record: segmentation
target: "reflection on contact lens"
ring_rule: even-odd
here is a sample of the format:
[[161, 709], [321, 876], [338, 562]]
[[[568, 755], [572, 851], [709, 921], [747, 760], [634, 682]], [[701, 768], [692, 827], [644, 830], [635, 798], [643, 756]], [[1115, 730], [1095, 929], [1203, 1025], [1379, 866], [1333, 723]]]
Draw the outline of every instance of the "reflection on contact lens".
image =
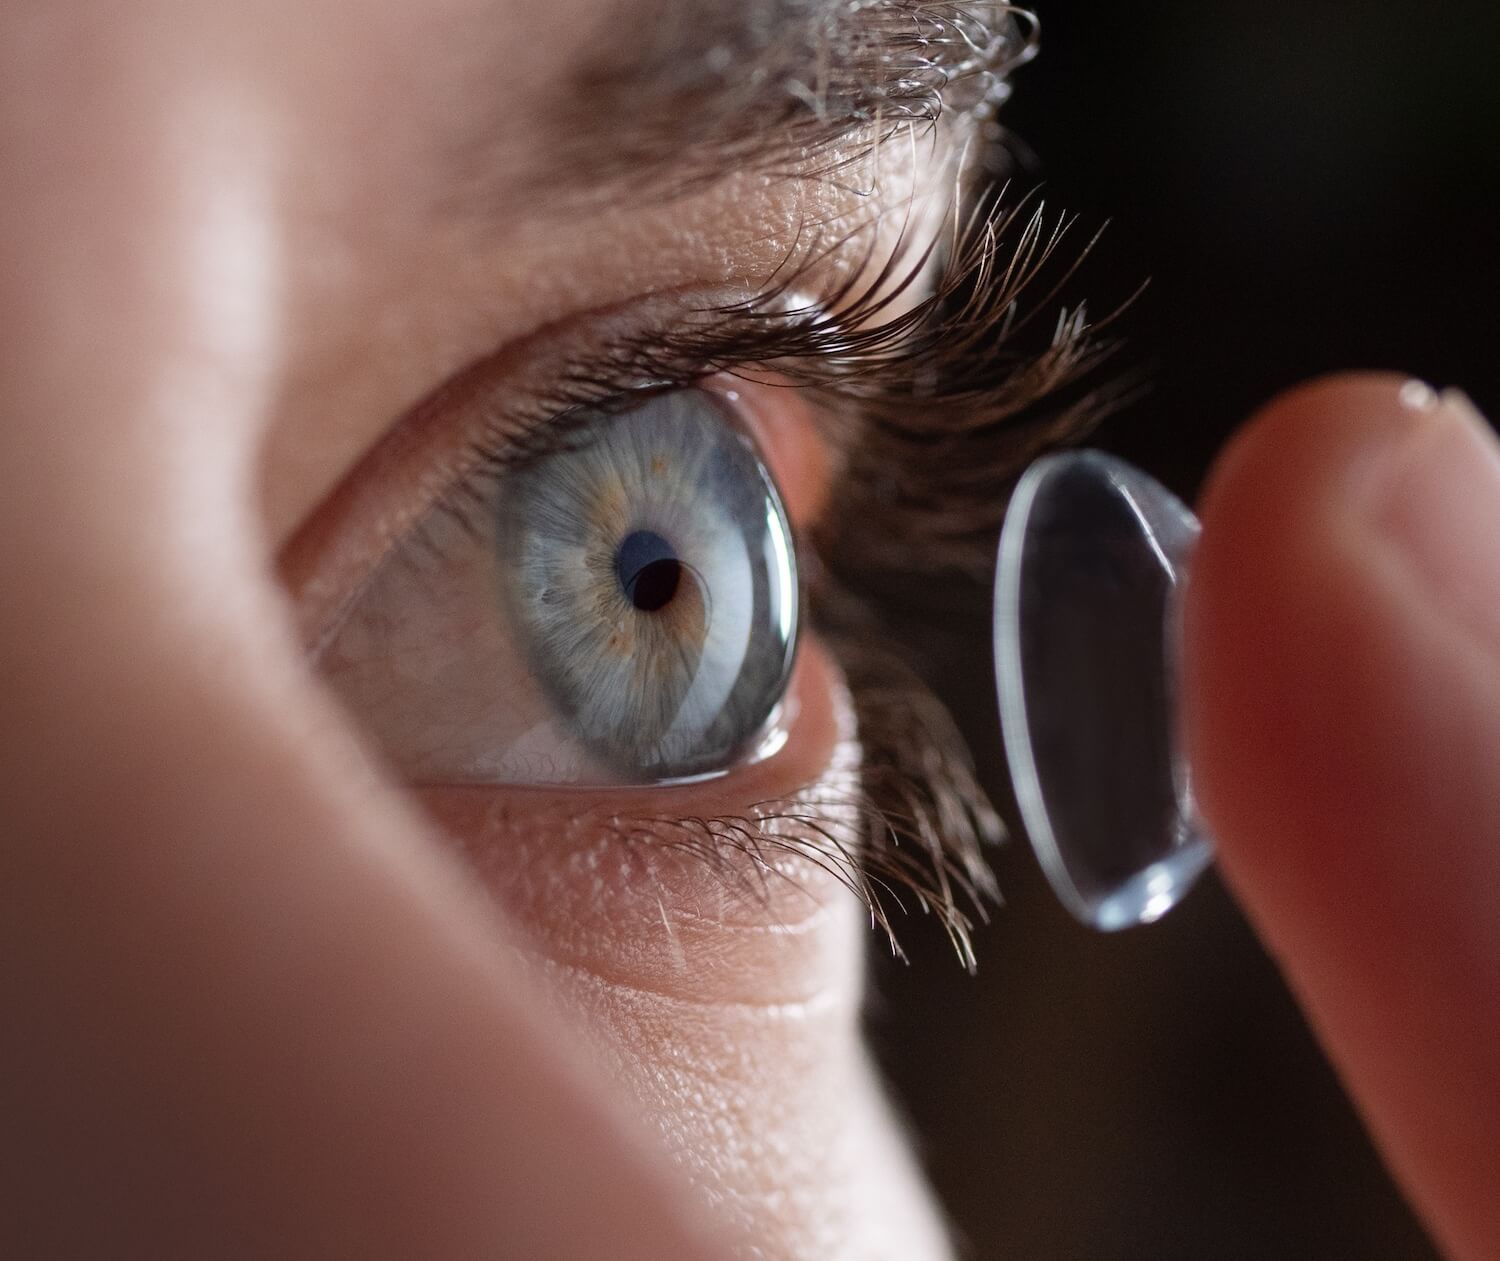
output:
[[1212, 859], [1212, 847], [1196, 814], [1186, 759], [1176, 735], [1178, 598], [1199, 532], [1197, 520], [1170, 492], [1132, 466], [1098, 451], [1049, 456], [1030, 467], [1016, 488], [1002, 533], [997, 571], [993, 637], [1002, 727], [1016, 798], [1029, 839], [1058, 898], [1085, 924], [1107, 931], [1155, 920], [1180, 901]]
[[795, 645], [798, 594], [791, 534], [777, 491], [746, 437], [734, 426], [720, 401], [700, 390], [653, 393], [631, 410], [591, 420], [567, 446], [509, 474], [499, 503], [495, 550], [508, 612], [534, 677], [560, 715], [559, 727], [617, 776], [634, 780], [676, 779], [724, 768], [756, 741], [786, 689]]

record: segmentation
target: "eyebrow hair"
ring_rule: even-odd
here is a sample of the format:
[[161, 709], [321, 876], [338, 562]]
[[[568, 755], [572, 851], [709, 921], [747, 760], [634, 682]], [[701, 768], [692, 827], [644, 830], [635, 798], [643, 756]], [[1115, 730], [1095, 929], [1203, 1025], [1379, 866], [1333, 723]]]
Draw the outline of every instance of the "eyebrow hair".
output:
[[1029, 12], [999, 0], [623, 0], [601, 29], [609, 36], [585, 45], [547, 116], [553, 143], [545, 184], [582, 191], [627, 181], [666, 181], [672, 193], [744, 168], [818, 174], [818, 159], [857, 135], [863, 142], [833, 161], [849, 161], [902, 127], [934, 125], [947, 109], [983, 113], [1004, 99], [1007, 73], [1035, 55], [1038, 27]]

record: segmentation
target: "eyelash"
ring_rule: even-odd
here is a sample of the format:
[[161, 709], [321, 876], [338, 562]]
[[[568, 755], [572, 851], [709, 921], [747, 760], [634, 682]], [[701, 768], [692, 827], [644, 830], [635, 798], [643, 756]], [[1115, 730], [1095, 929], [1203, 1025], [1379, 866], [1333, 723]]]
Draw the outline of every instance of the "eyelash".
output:
[[[890, 915], [908, 897], [939, 921], [966, 967], [974, 967], [969, 934], [999, 894], [983, 851], [1004, 835], [955, 725], [940, 702], [894, 649], [876, 613], [894, 593], [945, 574], [978, 616], [1009, 483], [1031, 457], [1075, 439], [1135, 389], [1132, 378], [1099, 381], [1096, 370], [1117, 348], [1102, 332], [1115, 317], [1090, 325], [1083, 306], [1064, 307], [1040, 347], [1034, 343], [1038, 316], [1057, 301], [1098, 236], [1069, 259], [1061, 249], [1076, 221], [1049, 217], [1039, 200], [1002, 206], [997, 197], [920, 247], [903, 232], [884, 267], [855, 266], [841, 289], [816, 307], [795, 298], [812, 273], [841, 251], [859, 248], [859, 232], [827, 245], [812, 240], [753, 298], [690, 312], [677, 326], [624, 337], [564, 368], [546, 395], [480, 422], [461, 477], [436, 506], [474, 530], [499, 481], [520, 464], [565, 446], [582, 422], [638, 403], [643, 390], [683, 389], [713, 375], [773, 372], [781, 383], [808, 391], [847, 459], [834, 502], [804, 544], [815, 624], [849, 681], [865, 761], [836, 791], [755, 804], [741, 814], [710, 818], [634, 818], [614, 824], [620, 841], [664, 846], [699, 857], [736, 885], [746, 878], [730, 857], [747, 858], [761, 881], [782, 877], [774, 860], [787, 852], [820, 864], [861, 897], [897, 955], [903, 955]], [[939, 265], [928, 296], [903, 309], [898, 303], [924, 277], [935, 254]], [[1043, 296], [1023, 311], [1021, 294], [1039, 287]]]

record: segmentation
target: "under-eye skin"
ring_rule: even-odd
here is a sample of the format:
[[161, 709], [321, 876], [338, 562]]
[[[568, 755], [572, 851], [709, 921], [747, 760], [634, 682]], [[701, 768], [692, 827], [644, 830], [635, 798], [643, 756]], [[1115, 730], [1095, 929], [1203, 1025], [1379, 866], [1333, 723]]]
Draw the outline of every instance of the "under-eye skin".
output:
[[559, 714], [559, 726], [623, 783], [670, 780], [722, 770], [740, 757], [763, 730], [786, 689], [795, 647], [798, 592], [791, 532], [777, 489], [746, 435], [731, 420], [724, 402], [699, 389], [647, 393], [632, 407], [582, 422], [564, 448], [520, 466], [505, 479], [497, 507], [495, 560], [506, 611], [536, 679]]

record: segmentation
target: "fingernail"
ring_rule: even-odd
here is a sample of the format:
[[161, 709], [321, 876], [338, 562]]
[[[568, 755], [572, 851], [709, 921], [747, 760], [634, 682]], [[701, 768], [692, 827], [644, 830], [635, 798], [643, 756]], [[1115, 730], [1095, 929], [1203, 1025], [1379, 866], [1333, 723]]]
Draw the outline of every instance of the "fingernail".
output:
[[1500, 653], [1500, 445], [1492, 429], [1465, 394], [1451, 389], [1438, 394], [1415, 382], [1402, 390], [1402, 403], [1422, 416], [1391, 452], [1371, 506], [1376, 535], [1400, 561], [1438, 613], [1465, 626]]

